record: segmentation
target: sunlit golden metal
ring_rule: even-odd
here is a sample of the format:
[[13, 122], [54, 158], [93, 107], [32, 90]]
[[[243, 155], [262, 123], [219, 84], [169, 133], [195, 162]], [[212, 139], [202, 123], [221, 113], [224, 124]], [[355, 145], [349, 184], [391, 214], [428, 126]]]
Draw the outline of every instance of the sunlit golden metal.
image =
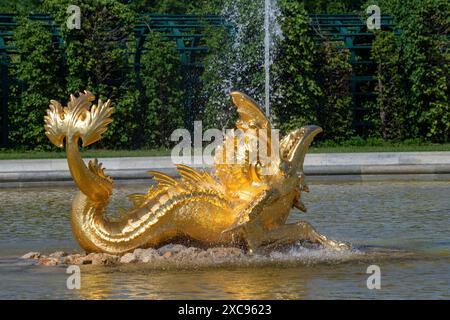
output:
[[[112, 121], [111, 116], [113, 110], [109, 100], [105, 103], [99, 100], [97, 105], [91, 105], [95, 97], [88, 91], [76, 97], [72, 95], [67, 107], [62, 107], [60, 103], [52, 100], [45, 121], [45, 134], [55, 146], [66, 148], [67, 159], [72, 177], [80, 191], [73, 200], [71, 218], [73, 232], [81, 247], [90, 252], [104, 252], [112, 254], [122, 254], [140, 247], [156, 247], [168, 241], [184, 241], [193, 240], [206, 246], [227, 245], [246, 246], [250, 252], [262, 248], [282, 245], [300, 241], [306, 241], [337, 249], [348, 248], [348, 244], [330, 239], [320, 234], [308, 223], [303, 221], [292, 224], [285, 224], [292, 207], [307, 211], [300, 197], [302, 191], [308, 190], [304, 181], [303, 166], [305, 155], [314, 137], [323, 130], [316, 126], [308, 126], [292, 131], [280, 141], [279, 156], [270, 161], [249, 162], [227, 163], [221, 160], [232, 137], [228, 136], [222, 146], [217, 150], [213, 175], [184, 165], [176, 166], [182, 179], [178, 180], [159, 172], [150, 172], [158, 184], [149, 188], [148, 193], [129, 195], [134, 206], [119, 219], [108, 218], [105, 211], [113, 189], [112, 179], [104, 174], [104, 170], [97, 160], [92, 161], [86, 166], [79, 153], [79, 139], [85, 147], [99, 140]], [[254, 101], [242, 93], [234, 91], [231, 95], [240, 117], [236, 125], [238, 129], [251, 134], [259, 130], [270, 129], [270, 123]], [[271, 137], [269, 133], [266, 140], [269, 146], [269, 153], [275, 151], [270, 147]], [[236, 148], [254, 148], [249, 145], [237, 145]], [[230, 145], [236, 146], [234, 139]]]

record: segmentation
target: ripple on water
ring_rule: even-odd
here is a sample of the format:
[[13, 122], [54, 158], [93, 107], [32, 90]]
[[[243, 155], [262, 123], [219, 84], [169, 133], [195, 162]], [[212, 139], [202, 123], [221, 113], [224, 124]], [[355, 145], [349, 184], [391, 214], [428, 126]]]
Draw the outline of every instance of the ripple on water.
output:
[[[450, 253], [449, 244], [450, 219], [449, 182], [381, 182], [366, 183], [311, 184], [309, 194], [304, 194], [303, 200], [309, 209], [306, 216], [291, 215], [289, 223], [303, 218], [328, 237], [353, 243], [356, 249], [351, 251], [335, 252], [324, 249], [295, 246], [263, 255], [221, 256], [218, 251], [202, 261], [195, 255], [186, 255], [183, 260], [177, 260], [176, 256], [157, 262], [111, 266], [82, 266], [83, 296], [65, 288], [67, 276], [64, 267], [39, 266], [20, 261], [17, 257], [29, 251], [51, 252], [61, 250], [79, 250], [70, 228], [69, 217], [71, 201], [77, 190], [73, 188], [44, 188], [0, 189], [0, 298], [112, 298], [116, 297], [177, 298], [251, 298], [255, 299], [274, 298], [402, 298], [449, 298]], [[131, 184], [115, 189], [108, 212], [115, 212], [118, 207], [130, 207], [125, 195], [145, 191], [148, 186]], [[377, 292], [366, 290], [366, 267], [373, 262], [380, 265], [383, 275], [383, 289]]]
[[[98, 265], [118, 266], [122, 267], [131, 265], [151, 269], [165, 269], [169, 268], [182, 269], [233, 267], [244, 267], [271, 266], [290, 267], [298, 265], [339, 264], [350, 262], [358, 262], [376, 260], [410, 259], [415, 256], [410, 252], [399, 250], [379, 248], [352, 249], [339, 251], [315, 246], [306, 247], [301, 244], [297, 244], [278, 249], [255, 254], [249, 254], [236, 247], [218, 247], [203, 249], [176, 244], [169, 244], [158, 249], [138, 249], [121, 257], [104, 254], [66, 254], [62, 252], [58, 252], [48, 255], [42, 255], [38, 253], [32, 252], [23, 257], [28, 257], [30, 261], [50, 267], [60, 265]], [[24, 259], [20, 259], [16, 262], [23, 264]]]

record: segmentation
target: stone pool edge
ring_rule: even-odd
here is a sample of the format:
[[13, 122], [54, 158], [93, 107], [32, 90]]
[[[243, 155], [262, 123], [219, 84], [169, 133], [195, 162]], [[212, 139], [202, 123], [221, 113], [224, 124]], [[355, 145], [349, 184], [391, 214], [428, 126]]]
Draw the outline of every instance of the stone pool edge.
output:
[[[334, 153], [310, 154], [306, 156], [304, 169], [308, 182], [355, 181], [353, 182], [394, 180], [401, 181], [450, 181], [450, 152], [387, 152], [383, 153]], [[20, 187], [73, 185], [65, 159], [46, 159], [30, 160], [0, 160], [0, 188], [11, 188]], [[170, 157], [127, 157], [125, 158], [107, 158], [99, 159], [104, 165], [107, 174], [113, 177], [117, 184], [130, 183], [149, 183], [151, 178], [146, 172], [150, 170], [160, 171], [173, 176], [178, 176], [175, 167]], [[196, 164], [191, 166], [208, 170], [211, 167]]]

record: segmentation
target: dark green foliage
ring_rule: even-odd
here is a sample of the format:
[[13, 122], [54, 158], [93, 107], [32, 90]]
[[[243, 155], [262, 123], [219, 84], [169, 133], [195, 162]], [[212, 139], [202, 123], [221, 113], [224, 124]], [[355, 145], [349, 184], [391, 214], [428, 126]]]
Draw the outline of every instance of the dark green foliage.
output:
[[320, 14], [325, 13], [329, 13], [334, 14], [355, 12], [359, 10], [364, 0], [303, 0], [304, 6], [308, 13], [318, 13]]
[[377, 83], [375, 92], [377, 97], [376, 102], [378, 114], [375, 114], [373, 118], [377, 128], [379, 128], [381, 136], [384, 141], [391, 140], [400, 140], [407, 135], [404, 119], [406, 115], [408, 107], [405, 100], [406, 94], [403, 89], [401, 75], [402, 73], [400, 51], [398, 40], [393, 33], [381, 31], [377, 33], [376, 39], [373, 44], [372, 53], [373, 60], [377, 65], [377, 74], [376, 72]]
[[[0, 3], [0, 12], [16, 13], [23, 17], [14, 33], [15, 42], [19, 55], [10, 56], [10, 61], [18, 64], [10, 69], [11, 77], [17, 80], [9, 88], [10, 143], [17, 148], [51, 148], [43, 133], [42, 119], [50, 99], [59, 99], [66, 103], [68, 94], [88, 89], [101, 98], [112, 98], [115, 109], [114, 121], [104, 139], [95, 146], [114, 148], [146, 148], [169, 147], [169, 136], [174, 129], [183, 126], [187, 98], [191, 99], [196, 119], [204, 121], [204, 127], [231, 127], [237, 115], [228, 95], [231, 90], [240, 90], [252, 96], [260, 103], [264, 101], [263, 38], [263, 3], [243, 0], [157, 0], [136, 0], [130, 1], [108, 0], [19, 0]], [[450, 138], [449, 20], [450, 4], [449, 0], [387, 0], [369, 1], [325, 0], [311, 1], [277, 0], [283, 14], [279, 22], [283, 31], [271, 70], [272, 84], [271, 106], [274, 124], [284, 132], [308, 124], [319, 124], [324, 128], [323, 143], [341, 143], [350, 139], [356, 143], [386, 140], [424, 139], [435, 142], [448, 142]], [[401, 33], [396, 35], [390, 31], [380, 31], [376, 34], [371, 57], [376, 64], [376, 99], [371, 100], [372, 112], [367, 113], [366, 120], [374, 125], [372, 130], [363, 132], [364, 138], [355, 137], [351, 127], [352, 105], [349, 82], [352, 71], [349, 61], [349, 53], [331, 42], [319, 47], [308, 35], [309, 23], [307, 13], [340, 13], [359, 12], [364, 18], [366, 5], [378, 3], [383, 14], [391, 14]], [[158, 33], [149, 35], [140, 61], [135, 61], [136, 44], [133, 29], [137, 13], [220, 14], [236, 24], [231, 34], [220, 27], [211, 27], [206, 30], [209, 53], [203, 61], [204, 69], [196, 68], [194, 73], [200, 74], [201, 83], [195, 82], [194, 93], [185, 89], [193, 81], [182, 67], [172, 42], [163, 41]], [[49, 28], [25, 18], [27, 14], [49, 11], [56, 20], [64, 41], [62, 49], [54, 43]], [[80, 5], [82, 13], [82, 30], [68, 30], [66, 24], [68, 4]]]
[[41, 10], [41, 0], [2, 0], [0, 3], [0, 13], [11, 13], [23, 15], [27, 15], [31, 13], [39, 13]]
[[43, 121], [44, 116], [49, 104], [49, 97], [56, 99], [60, 98], [63, 92], [62, 87], [63, 79], [59, 76], [61, 75], [60, 64], [60, 55], [57, 51], [57, 47], [53, 44], [51, 31], [47, 28], [38, 22], [33, 22], [23, 18], [15, 32], [15, 45], [20, 55], [20, 60], [17, 69], [12, 73], [21, 84], [10, 89], [20, 94], [21, 99], [11, 100], [9, 107], [9, 113], [10, 125], [9, 138], [12, 145], [17, 146], [26, 146], [29, 148], [48, 148], [47, 139], [44, 134]]
[[[450, 2], [443, 0], [425, 0], [417, 1], [408, 0], [397, 4], [397, 8], [403, 8], [398, 12], [399, 25], [404, 31], [401, 36], [404, 53], [405, 69], [406, 76], [410, 83], [411, 89], [411, 95], [409, 103], [415, 105], [415, 110], [411, 110], [410, 118], [417, 124], [419, 136], [426, 136], [436, 141], [443, 142], [450, 141], [450, 78], [449, 74], [450, 66], [450, 41], [448, 37], [450, 29], [449, 13], [450, 9]], [[404, 8], [408, 6], [409, 10], [406, 13]]]
[[185, 14], [217, 14], [222, 6], [222, 5], [225, 0], [131, 0], [130, 5], [136, 12], [143, 13], [154, 13]]
[[316, 111], [317, 99], [321, 96], [321, 91], [314, 75], [316, 71], [315, 66], [316, 46], [312, 39], [308, 36], [309, 20], [301, 2], [289, 0], [282, 0], [280, 5], [284, 19], [282, 25], [282, 29], [284, 38], [276, 67], [279, 74], [278, 84], [280, 87], [281, 97], [275, 105], [277, 120], [279, 128], [284, 132], [293, 129], [297, 128], [303, 125], [317, 123], [317, 116]]
[[[44, 0], [44, 7], [54, 15], [59, 24], [64, 41], [65, 63], [67, 85], [66, 90], [67, 94], [88, 90], [100, 98], [109, 98], [113, 101], [115, 109], [114, 118], [114, 124], [106, 135], [107, 139], [102, 140], [99, 146], [120, 147], [137, 147], [135, 137], [139, 135], [139, 126], [136, 120], [140, 114], [137, 112], [138, 94], [136, 90], [132, 65], [129, 60], [134, 45], [133, 36], [134, 14], [129, 7], [115, 0], [80, 0], [76, 1], [68, 0]], [[80, 30], [67, 28], [66, 21], [68, 15], [66, 11], [70, 4], [79, 5], [82, 14]]]
[[345, 139], [352, 134], [351, 126], [352, 122], [350, 84], [352, 68], [349, 62], [349, 51], [337, 48], [337, 43], [328, 42], [318, 47], [308, 35], [309, 25], [309, 20], [302, 4], [296, 1], [285, 0], [280, 3], [284, 17], [282, 24], [284, 39], [281, 45], [281, 51], [275, 66], [279, 74], [278, 84], [281, 90], [281, 96], [275, 105], [278, 125], [280, 129], [285, 132], [307, 124], [319, 124], [324, 130], [323, 138], [338, 141]]
[[347, 49], [336, 48], [340, 43], [325, 42], [318, 50], [316, 66], [316, 80], [321, 90], [321, 95], [318, 100], [317, 113], [317, 123], [324, 129], [322, 139], [337, 141], [345, 140], [352, 135], [352, 99], [350, 89], [350, 81], [352, 73], [352, 67], [349, 62], [350, 54]]
[[175, 49], [174, 43], [161, 40], [161, 34], [155, 33], [151, 33], [146, 40], [144, 49], [145, 51], [141, 59], [141, 76], [143, 89], [140, 119], [142, 123], [140, 130], [143, 139], [142, 146], [149, 148], [169, 147], [170, 143], [170, 135], [174, 130], [183, 126], [184, 111], [183, 106], [183, 93], [181, 89], [181, 76], [179, 56]]
[[[425, 137], [436, 142], [445, 142], [450, 140], [450, 72], [450, 42], [449, 38], [450, 24], [448, 17], [450, 10], [450, 2], [443, 0], [385, 0], [379, 2], [382, 11], [393, 15], [401, 33], [398, 39], [387, 44], [393, 50], [381, 49], [379, 45], [373, 56], [393, 81], [389, 81], [384, 87], [385, 91], [395, 93], [394, 101], [390, 102], [391, 108], [398, 107], [404, 108], [401, 118], [404, 133], [401, 137]], [[386, 41], [385, 36], [379, 42]], [[379, 94], [379, 99], [385, 100]], [[393, 126], [400, 126], [394, 122]]]
[[[71, 93], [84, 89], [97, 90], [102, 94], [108, 93], [111, 97], [110, 87], [117, 88], [124, 84], [129, 66], [128, 61], [128, 43], [132, 41], [132, 30], [134, 23], [134, 14], [128, 7], [115, 0], [84, 0], [78, 1], [44, 0], [45, 6], [56, 18], [60, 25], [65, 44], [66, 63], [68, 71], [68, 82], [67, 91]], [[81, 30], [74, 29], [70, 30], [65, 26], [68, 15], [66, 11], [69, 4], [74, 4], [80, 7], [82, 15]], [[117, 91], [112, 93], [117, 95]]]
[[149, 12], [160, 13], [183, 14], [189, 12], [191, 8], [195, 5], [195, 1], [184, 0], [134, 0], [131, 4], [136, 11], [145, 13]]

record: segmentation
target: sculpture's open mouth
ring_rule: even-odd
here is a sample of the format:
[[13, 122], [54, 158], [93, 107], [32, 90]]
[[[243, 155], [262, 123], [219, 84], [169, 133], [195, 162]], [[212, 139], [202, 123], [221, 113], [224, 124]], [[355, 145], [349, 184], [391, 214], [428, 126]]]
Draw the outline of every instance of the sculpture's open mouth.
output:
[[311, 143], [316, 135], [322, 132], [322, 128], [315, 126], [306, 126], [299, 129], [293, 131], [284, 137], [280, 143], [280, 153], [285, 173], [289, 174], [303, 169], [303, 164], [306, 153]]
[[289, 133], [288, 135], [283, 138], [280, 144], [280, 150], [281, 158], [286, 161], [290, 161], [289, 159], [292, 157], [293, 153], [297, 147], [300, 140], [302, 136], [301, 133], [301, 129], [298, 129], [294, 131]]
[[282, 160], [287, 161], [292, 163], [296, 159], [298, 160], [301, 153], [305, 153], [316, 135], [322, 132], [321, 128], [317, 126], [306, 126], [299, 129], [290, 132], [287, 136], [283, 138], [280, 144], [280, 149]]

